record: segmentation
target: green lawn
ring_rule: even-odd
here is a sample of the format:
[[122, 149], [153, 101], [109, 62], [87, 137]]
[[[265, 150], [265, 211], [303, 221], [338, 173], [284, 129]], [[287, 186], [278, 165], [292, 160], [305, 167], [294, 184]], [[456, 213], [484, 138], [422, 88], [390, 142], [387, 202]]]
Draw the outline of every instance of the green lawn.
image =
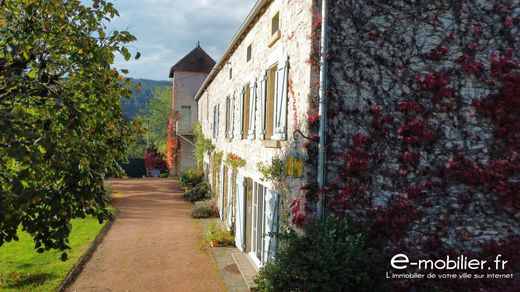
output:
[[70, 243], [72, 250], [68, 251], [69, 260], [65, 262], [60, 261], [61, 252], [55, 251], [49, 251], [39, 255], [35, 250], [32, 239], [27, 233], [19, 232], [19, 241], [5, 244], [0, 249], [0, 291], [52, 291], [56, 290], [65, 278], [68, 272], [86, 250], [90, 244], [101, 230], [103, 226], [94, 218], [88, 218], [86, 219], [76, 219], [72, 221], [72, 230], [70, 238]]

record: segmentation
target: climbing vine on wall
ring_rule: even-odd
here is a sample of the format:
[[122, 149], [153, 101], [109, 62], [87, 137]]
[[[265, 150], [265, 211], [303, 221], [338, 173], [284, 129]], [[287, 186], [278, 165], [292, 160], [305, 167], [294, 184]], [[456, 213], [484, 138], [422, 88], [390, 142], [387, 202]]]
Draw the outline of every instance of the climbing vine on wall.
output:
[[[319, 192], [326, 193], [328, 210], [357, 223], [360, 228], [368, 230], [372, 242], [379, 244], [389, 256], [396, 252], [434, 259], [441, 256], [466, 254], [490, 260], [499, 253], [510, 258], [511, 264], [503, 272], [516, 272], [520, 270], [518, 256], [512, 251], [520, 248], [520, 66], [520, 4], [519, 0], [483, 1], [370, 1], [339, 0], [331, 2], [330, 87], [329, 131], [328, 142], [327, 189], [319, 190], [311, 186], [305, 189], [307, 201], [315, 200]], [[520, 284], [519, 280], [501, 281], [483, 279], [479, 280], [423, 281], [404, 280], [395, 282], [396, 288], [427, 287], [435, 286], [450, 289], [455, 287], [501, 289], [507, 290]], [[292, 221], [297, 224], [307, 220], [299, 201], [295, 201], [298, 217]], [[311, 130], [318, 121], [318, 117], [310, 116], [308, 120]], [[308, 144], [308, 151], [313, 151], [313, 145]]]

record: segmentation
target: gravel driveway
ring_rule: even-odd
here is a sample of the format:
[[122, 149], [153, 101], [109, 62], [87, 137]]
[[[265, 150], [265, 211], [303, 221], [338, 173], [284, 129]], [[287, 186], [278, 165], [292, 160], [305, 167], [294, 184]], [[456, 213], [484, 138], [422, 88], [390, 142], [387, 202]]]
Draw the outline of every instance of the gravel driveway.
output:
[[209, 253], [203, 240], [203, 232], [200, 224], [189, 216], [194, 205], [183, 200], [179, 186], [170, 179], [127, 179], [110, 181], [114, 194], [113, 204], [119, 211], [117, 218], [77, 278], [66, 291], [224, 291], [224, 285], [215, 262]]

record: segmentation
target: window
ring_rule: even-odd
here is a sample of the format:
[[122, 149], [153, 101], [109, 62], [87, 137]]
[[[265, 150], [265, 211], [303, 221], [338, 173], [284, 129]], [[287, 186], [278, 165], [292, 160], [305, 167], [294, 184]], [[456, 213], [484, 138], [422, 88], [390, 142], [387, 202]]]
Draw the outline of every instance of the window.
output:
[[288, 60], [282, 64], [274, 65], [267, 70], [260, 82], [261, 92], [261, 125], [264, 140], [276, 140], [281, 141], [286, 140], [287, 122], [287, 85], [289, 64]]
[[250, 95], [249, 84], [247, 84], [243, 89], [242, 94], [242, 98], [241, 115], [242, 119], [240, 120], [242, 121], [241, 126], [241, 139], [242, 139], [247, 136], [249, 130], [250, 114]]
[[250, 44], [247, 48], [247, 53], [246, 60], [248, 63], [251, 59], [252, 55], [252, 44]]
[[273, 16], [271, 26], [271, 36], [268, 42], [268, 47], [272, 47], [281, 37], [280, 26], [280, 19], [279, 12], [278, 12]]
[[231, 80], [233, 75], [232, 72], [232, 68], [229, 68], [229, 79]]
[[219, 127], [219, 105], [215, 105], [213, 109], [213, 138], [217, 138], [218, 137]]
[[249, 90], [249, 117], [248, 130], [247, 135], [248, 133], [248, 139], [254, 140], [255, 138], [255, 128], [256, 106], [256, 81], [254, 80], [253, 79], [246, 90]]
[[280, 21], [279, 12], [278, 12], [273, 16], [272, 21], [272, 26], [271, 35], [274, 35], [279, 30], [280, 26]]
[[275, 65], [267, 70], [266, 78], [266, 85], [267, 89], [265, 95], [266, 93], [265, 104], [265, 126], [264, 131], [265, 139], [271, 139], [274, 133], [274, 114], [275, 108], [274, 110], [275, 100], [275, 89], [276, 75], [278, 66]]
[[192, 119], [191, 110], [191, 106], [181, 106], [181, 119], [182, 123], [191, 123]]
[[231, 131], [230, 132], [231, 124], [231, 118], [230, 120], [231, 114], [231, 101], [229, 97], [227, 97], [226, 100], [226, 115], [225, 120], [226, 118], [225, 127], [225, 136], [228, 138]]
[[253, 206], [252, 210], [253, 214], [252, 231], [252, 247], [251, 251], [261, 263], [264, 259], [264, 242], [265, 224], [264, 199], [267, 189], [260, 184], [255, 182], [254, 184], [253, 201]]

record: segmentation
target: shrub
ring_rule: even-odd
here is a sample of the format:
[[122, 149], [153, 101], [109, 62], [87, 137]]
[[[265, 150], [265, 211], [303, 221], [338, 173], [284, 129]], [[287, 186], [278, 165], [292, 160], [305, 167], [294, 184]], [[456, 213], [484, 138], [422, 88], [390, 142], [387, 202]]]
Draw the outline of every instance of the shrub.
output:
[[259, 291], [378, 291], [374, 278], [383, 278], [382, 274], [373, 273], [370, 266], [377, 262], [377, 258], [365, 244], [363, 236], [353, 230], [346, 221], [332, 216], [325, 220], [312, 225], [306, 224], [303, 228], [303, 233], [292, 229], [279, 234], [280, 246], [273, 261], [269, 262], [262, 268], [258, 277], [255, 281], [258, 286]]
[[203, 182], [204, 178], [204, 173], [195, 169], [191, 169], [182, 173], [179, 179], [179, 183], [181, 187], [182, 188], [186, 191], [190, 190], [202, 182]]
[[208, 234], [207, 235], [207, 239], [209, 242], [214, 241], [218, 244], [226, 246], [227, 245], [234, 245], [235, 243], [234, 236], [228, 231], [223, 229], [216, 223], [212, 223], [209, 228]]
[[191, 214], [192, 218], [205, 218], [212, 217], [217, 213], [213, 205], [214, 205], [213, 201], [209, 200], [205, 201], [201, 201], [195, 202], [195, 207]]
[[184, 198], [189, 201], [191, 202], [200, 201], [211, 198], [211, 189], [209, 185], [205, 182], [201, 182], [193, 188], [184, 194]]
[[195, 218], [207, 218], [211, 217], [215, 215], [214, 211], [210, 208], [206, 206], [197, 207], [197, 205], [193, 210], [191, 214], [192, 217]]

